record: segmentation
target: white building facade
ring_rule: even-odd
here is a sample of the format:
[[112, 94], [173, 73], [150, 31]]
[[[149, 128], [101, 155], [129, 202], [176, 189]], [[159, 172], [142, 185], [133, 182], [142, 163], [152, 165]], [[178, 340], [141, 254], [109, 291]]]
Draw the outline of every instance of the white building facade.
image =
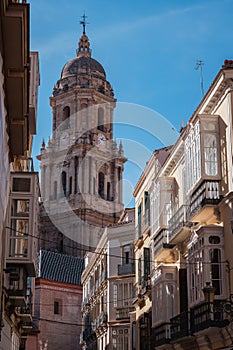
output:
[[86, 258], [86, 266], [82, 276], [83, 288], [83, 302], [82, 306], [83, 324], [83, 331], [81, 339], [81, 343], [84, 349], [96, 349], [101, 350], [105, 349], [118, 350], [129, 350], [131, 341], [130, 332], [130, 313], [134, 311], [132, 303], [135, 266], [134, 261], [133, 243], [135, 234], [134, 223], [130, 218], [135, 216], [133, 213], [134, 209], [130, 209], [124, 216], [124, 221], [106, 228], [102, 237], [94, 253], [89, 253]]
[[233, 61], [225, 61], [222, 68], [186, 126], [181, 132], [180, 136], [160, 170], [156, 175], [150, 190], [151, 215], [152, 259], [154, 266], [151, 272], [152, 300], [152, 321], [153, 333], [156, 349], [188, 349], [227, 349], [232, 343], [232, 319], [233, 315], [232, 298], [233, 288], [232, 281], [233, 259], [231, 247], [233, 243], [232, 228], [232, 191], [233, 187], [232, 176], [232, 111], [232, 94]]

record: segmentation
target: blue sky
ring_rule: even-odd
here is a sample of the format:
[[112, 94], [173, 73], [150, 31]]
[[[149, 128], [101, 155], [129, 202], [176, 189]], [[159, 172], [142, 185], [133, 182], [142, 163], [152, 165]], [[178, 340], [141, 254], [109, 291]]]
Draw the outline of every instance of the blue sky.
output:
[[[88, 18], [87, 34], [90, 40], [93, 58], [97, 59], [103, 66], [107, 74], [107, 78], [111, 83], [118, 101], [142, 105], [158, 112], [178, 130], [182, 121], [188, 120], [201, 100], [201, 94], [199, 73], [195, 68], [198, 59], [204, 60], [203, 73], [205, 92], [221, 67], [225, 59], [233, 59], [233, 26], [232, 22], [233, 0], [165, 0], [128, 1], [88, 0], [83, 2], [74, 0], [59, 0], [55, 1], [39, 0], [30, 0], [31, 8], [31, 50], [39, 51], [40, 61], [41, 84], [39, 94], [39, 102], [37, 135], [34, 139], [33, 155], [39, 154], [42, 138], [48, 139], [51, 132], [51, 123], [52, 115], [49, 102], [53, 87], [60, 76], [62, 68], [67, 61], [74, 57], [78, 41], [82, 31], [79, 21], [84, 10]], [[120, 138], [134, 140], [151, 151], [162, 145], [155, 138], [126, 126], [117, 126], [115, 135]], [[126, 167], [125, 176], [132, 189], [135, 184], [142, 169], [135, 168], [130, 162]], [[165, 137], [171, 130], [165, 128]]]

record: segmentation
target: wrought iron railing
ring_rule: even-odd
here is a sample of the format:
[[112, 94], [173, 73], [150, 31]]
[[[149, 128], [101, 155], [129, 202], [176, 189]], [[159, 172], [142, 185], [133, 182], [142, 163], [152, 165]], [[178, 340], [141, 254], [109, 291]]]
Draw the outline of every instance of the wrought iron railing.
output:
[[221, 199], [220, 191], [219, 186], [219, 181], [212, 181], [208, 180], [210, 181], [203, 181], [200, 185], [193, 193], [191, 196], [190, 205], [190, 217], [191, 217], [201, 208], [207, 204], [214, 205], [218, 204]]
[[170, 342], [171, 335], [170, 332], [170, 323], [163, 323], [152, 329], [153, 338], [154, 340], [154, 344], [155, 346], [159, 346]]
[[190, 309], [190, 328], [192, 333], [194, 333], [211, 326], [214, 327], [214, 326], [219, 327], [225, 326], [228, 322], [224, 310], [224, 306], [227, 302], [224, 300], [214, 300], [214, 302], [204, 302]]
[[101, 312], [97, 318], [98, 319], [95, 319], [92, 323], [92, 329], [95, 330], [100, 327], [105, 323], [107, 322], [107, 312]]
[[164, 229], [163, 229], [155, 236], [154, 241], [154, 256], [155, 256], [164, 248], [164, 244], [168, 243], [168, 230]]
[[130, 314], [129, 313], [135, 310], [134, 307], [123, 307], [119, 308], [116, 308], [116, 320], [121, 319], [128, 319], [130, 318]]
[[142, 288], [141, 284], [137, 283], [136, 282], [133, 286], [133, 298], [138, 298], [138, 295], [142, 293]]
[[188, 335], [189, 333], [189, 315], [188, 311], [186, 311], [170, 319], [171, 329], [171, 338], [172, 340], [176, 339], [181, 338]]
[[118, 275], [134, 274], [135, 272], [135, 264], [133, 263], [128, 263], [130, 264], [126, 264], [118, 265]]
[[[226, 305], [231, 304], [226, 302], [226, 300], [214, 300], [214, 302], [202, 302], [196, 306], [191, 308], [190, 311], [186, 311], [170, 319], [171, 335], [172, 340], [178, 339], [186, 336], [191, 335], [204, 329], [211, 327], [224, 327], [229, 324], [229, 314], [226, 310]], [[232, 312], [233, 315], [233, 309]]]
[[173, 237], [180, 231], [183, 226], [184, 228], [186, 221], [187, 223], [187, 216], [188, 206], [186, 205], [182, 205], [175, 213], [169, 221], [169, 243]]
[[86, 341], [92, 334], [92, 327], [89, 327], [85, 329], [81, 335], [83, 337], [80, 337], [80, 341], [83, 342], [81, 341]]

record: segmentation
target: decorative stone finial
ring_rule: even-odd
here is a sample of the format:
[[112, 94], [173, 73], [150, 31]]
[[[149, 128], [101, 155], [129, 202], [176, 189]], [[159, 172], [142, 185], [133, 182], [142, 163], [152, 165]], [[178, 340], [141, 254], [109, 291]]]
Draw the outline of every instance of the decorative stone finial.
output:
[[120, 140], [119, 149], [119, 154], [122, 156], [124, 156], [124, 152], [123, 147], [122, 140]]

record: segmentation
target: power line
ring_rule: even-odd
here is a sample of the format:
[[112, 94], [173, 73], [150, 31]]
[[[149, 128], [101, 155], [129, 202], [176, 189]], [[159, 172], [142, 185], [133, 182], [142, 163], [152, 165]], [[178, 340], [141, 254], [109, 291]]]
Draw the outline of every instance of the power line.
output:
[[71, 322], [67, 322], [58, 320], [54, 320], [43, 318], [37, 317], [33, 317], [33, 320], [39, 321], [38, 320], [46, 321], [54, 323], [65, 324], [63, 325], [79, 326], [83, 326], [83, 324], [75, 323]]
[[[63, 245], [63, 246], [67, 248], [71, 248], [77, 250], [88, 253], [89, 252], [98, 256], [100, 256], [104, 255], [108, 257], [113, 257], [121, 259], [125, 258], [121, 255], [109, 253], [103, 253], [103, 247], [102, 249], [101, 247], [99, 252], [95, 250], [93, 252], [87, 249], [76, 247], [67, 244]], [[226, 259], [225, 261], [216, 262], [206, 261], [200, 261], [194, 262], [186, 261], [179, 264], [186, 265], [190, 265], [211, 264], [227, 264], [227, 263]], [[42, 241], [50, 243], [54, 243], [54, 241], [52, 240], [47, 239], [35, 236], [31, 234], [27, 233], [28, 234], [24, 234], [24, 236], [28, 236]], [[155, 264], [155, 260], [149, 260], [140, 258], [130, 257], [130, 261], [136, 261], [147, 262], [153, 264]], [[171, 261], [167, 262], [160, 260], [162, 261], [156, 261], [156, 266], [162, 264], [168, 264], [168, 265], [180, 263], [176, 260], [177, 261]], [[20, 233], [23, 237], [22, 232], [8, 226], [5, 226], [5, 228], [9, 229], [15, 232]], [[79, 257], [75, 257], [80, 259], [82, 259]], [[40, 249], [43, 250], [47, 250], [45, 249]]]
[[[49, 306], [53, 307], [55, 305], [52, 303], [38, 303], [40, 302], [36, 303], [35, 301], [34, 305], [37, 306], [35, 305], [42, 306]], [[127, 298], [122, 299], [118, 299], [117, 298], [117, 303], [119, 302], [123, 302], [125, 301], [130, 302], [135, 298], [133, 297], [129, 297]], [[111, 304], [115, 304], [116, 302], [116, 301], [104, 301], [106, 302], [102, 302], [101, 304], [106, 305]], [[63, 304], [62, 302], [62, 307], [71, 306], [76, 306], [79, 304]], [[127, 306], [116, 306], [116, 308], [125, 307], [127, 308], [129, 305], [125, 305]], [[99, 296], [102, 297], [102, 295]], [[100, 299], [99, 297], [98, 299]]]

